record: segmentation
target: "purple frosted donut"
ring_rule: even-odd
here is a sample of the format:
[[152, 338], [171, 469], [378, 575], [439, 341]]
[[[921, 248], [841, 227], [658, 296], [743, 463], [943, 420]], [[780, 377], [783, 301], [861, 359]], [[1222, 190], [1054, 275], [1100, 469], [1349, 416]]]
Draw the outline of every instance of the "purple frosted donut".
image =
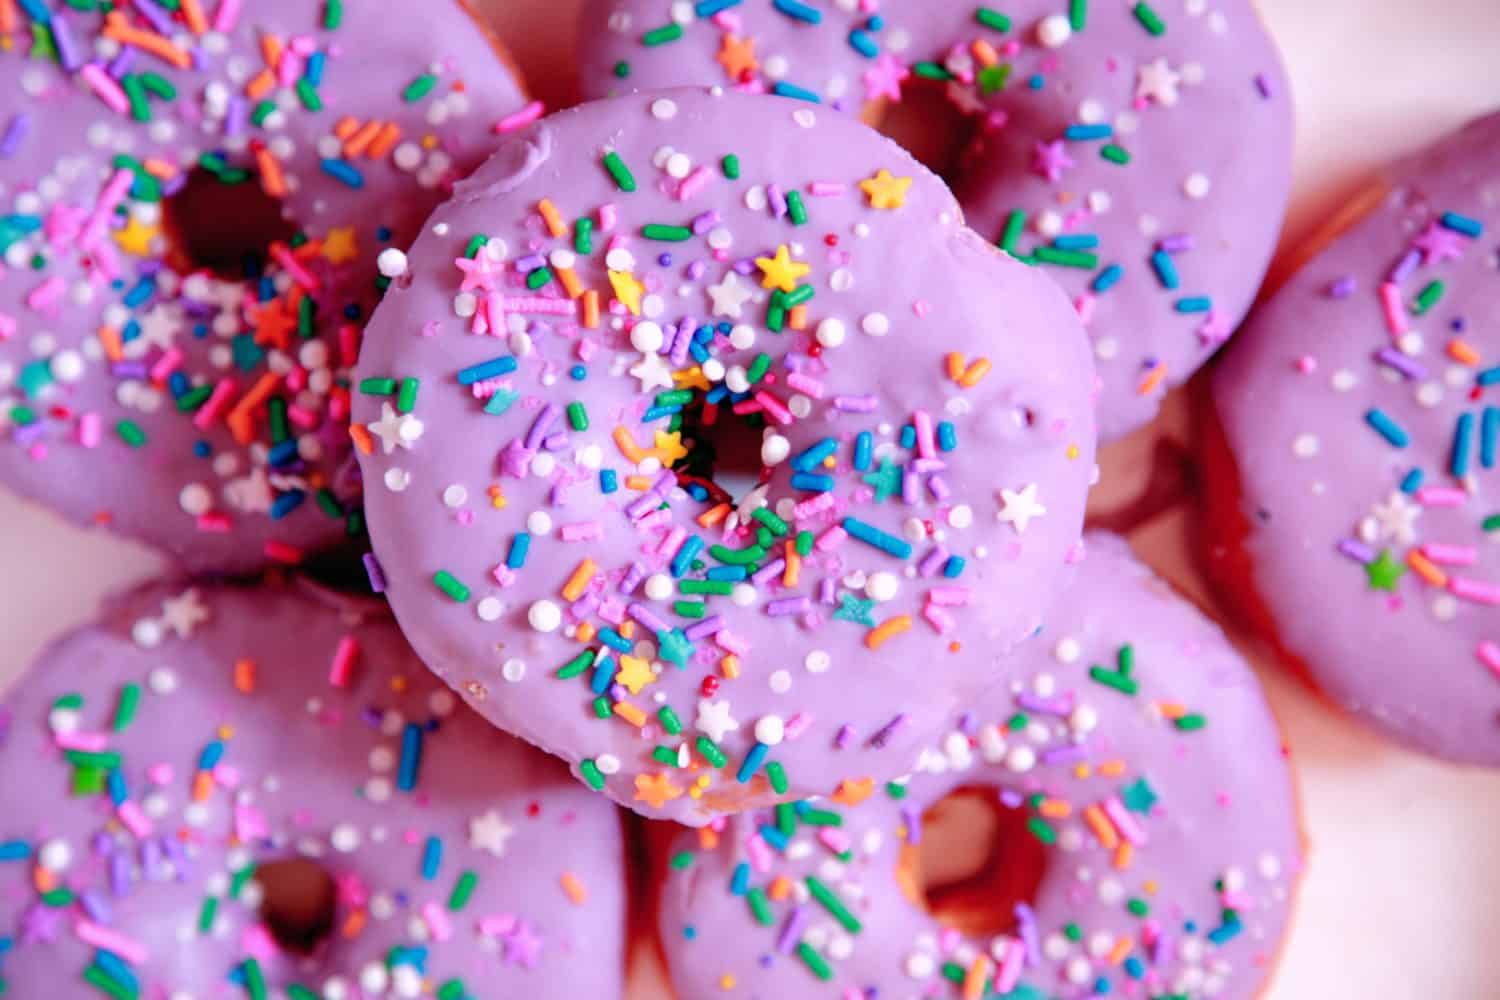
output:
[[619, 812], [578, 786], [557, 763], [486, 725], [429, 676], [380, 605], [333, 604], [296, 585], [249, 588], [153, 584], [120, 597], [97, 624], [56, 642], [0, 707], [0, 989], [17, 998], [370, 1000], [421, 996], [622, 995], [624, 898]]
[[965, 228], [948, 189], [897, 146], [854, 121], [807, 105], [692, 89], [590, 104], [546, 119], [509, 142], [437, 211], [410, 253], [411, 269], [380, 307], [359, 362], [355, 409], [372, 536], [391, 604], [419, 655], [494, 723], [566, 759], [586, 782], [645, 814], [699, 823], [718, 812], [890, 778], [957, 705], [987, 685], [1008, 649], [1039, 627], [1078, 538], [1095, 449], [1086, 340], [1067, 302], [1041, 273], [1006, 259]]
[[1391, 168], [1336, 221], [1314, 255], [1257, 316], [1212, 383], [1217, 426], [1208, 445], [1212, 563], [1225, 588], [1292, 662], [1333, 701], [1411, 747], [1459, 761], [1500, 765], [1500, 555], [1494, 470], [1500, 450], [1500, 355], [1497, 229], [1500, 225], [1500, 117], [1492, 115]]
[[0, 482], [82, 524], [101, 524], [165, 550], [191, 568], [240, 572], [337, 548], [361, 532], [358, 483], [348, 441], [348, 380], [365, 318], [385, 283], [376, 266], [384, 250], [405, 245], [449, 185], [495, 148], [491, 126], [527, 118], [521, 84], [461, 0], [440, 0], [424, 7], [422, 30], [394, 30], [377, 6], [333, 0], [141, 0], [102, 14], [47, 0], [26, 0], [17, 22], [0, 27]]
[[[851, 808], [811, 800], [679, 836], [671, 855], [658, 927], [679, 996], [780, 996], [972, 998], [999, 996], [1021, 1000], [1113, 997], [1248, 1000], [1262, 994], [1288, 923], [1302, 859], [1293, 781], [1274, 721], [1253, 674], [1218, 629], [1132, 558], [1123, 540], [1091, 534], [1088, 555], [1064, 613], [1022, 654], [1008, 684], [973, 703], [918, 759], [914, 774]], [[970, 894], [988, 930], [965, 934], [950, 921], [965, 914], [924, 909], [920, 887], [924, 815], [960, 789], [1006, 818], [996, 856], [1005, 885]], [[1028, 885], [1018, 870], [1029, 863], [1039, 870]]]
[[1042, 268], [1066, 290], [1091, 334], [1101, 380], [1100, 433], [1108, 441], [1150, 421], [1167, 389], [1186, 380], [1236, 328], [1256, 293], [1275, 244], [1289, 192], [1293, 117], [1288, 85], [1276, 50], [1247, 0], [1191, 0], [1173, 4], [1024, 0], [990, 6], [926, 0], [839, 0], [828, 5], [785, 0], [587, 0], [579, 43], [584, 91], [594, 97], [688, 83], [716, 83], [831, 105], [879, 122], [903, 99], [941, 94], [953, 107], [944, 123], [931, 107], [918, 111], [928, 133], [972, 134], [967, 144], [943, 134], [938, 143], [965, 147], [947, 172], [972, 227], [1011, 253]]

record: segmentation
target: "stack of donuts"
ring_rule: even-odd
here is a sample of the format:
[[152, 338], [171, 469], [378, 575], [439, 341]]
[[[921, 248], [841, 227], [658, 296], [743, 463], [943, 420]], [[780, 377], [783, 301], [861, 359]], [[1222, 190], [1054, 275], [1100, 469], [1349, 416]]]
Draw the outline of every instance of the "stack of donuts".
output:
[[1319, 250], [1274, 296], [1263, 285], [1291, 188], [1292, 98], [1277, 52], [1248, 2], [931, 4], [917, 0], [585, 0], [576, 40], [582, 105], [548, 110], [465, 0], [432, 0], [414, 17], [355, 0], [0, 0], [0, 484], [64, 517], [160, 549], [172, 569], [111, 598], [0, 695], [0, 997], [135, 1000], [625, 997], [630, 942], [654, 941], [678, 998], [1253, 999], [1272, 979], [1306, 861], [1291, 763], [1255, 674], [1213, 620], [1155, 576], [1088, 506], [1103, 447], [1154, 421], [1164, 394], [1188, 382], [1200, 426], [1206, 561], [1234, 618], [1254, 625], [1327, 698], [1399, 740], [1454, 761], [1500, 764], [1500, 560], [1485, 482], [1500, 453], [1493, 291], [1497, 118], [1402, 162], [1324, 231]]

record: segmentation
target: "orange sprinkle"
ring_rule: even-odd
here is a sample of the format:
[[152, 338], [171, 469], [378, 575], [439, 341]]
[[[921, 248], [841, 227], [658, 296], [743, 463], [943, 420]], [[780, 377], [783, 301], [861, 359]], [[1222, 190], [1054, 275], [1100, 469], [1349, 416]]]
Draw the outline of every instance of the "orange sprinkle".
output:
[[777, 876], [767, 888], [767, 895], [773, 901], [782, 901], [790, 897], [792, 889], [792, 882], [785, 876]]
[[987, 40], [979, 39], [971, 43], [971, 52], [977, 61], [984, 67], [990, 67], [996, 65], [999, 61], [999, 54]]
[[945, 356], [946, 370], [950, 380], [957, 382], [963, 376], [966, 362], [964, 355], [955, 352], [951, 352]]
[[268, 399], [280, 383], [282, 376], [272, 372], [267, 372], [261, 376], [255, 384], [235, 405], [226, 418], [226, 422], [233, 433], [237, 442], [243, 445], [249, 445], [254, 438], [251, 413]]
[[1087, 806], [1083, 814], [1086, 823], [1104, 848], [1108, 850], [1113, 850], [1118, 846], [1119, 840], [1116, 830], [1098, 804]]
[[344, 923], [341, 933], [347, 939], [355, 939], [361, 934], [367, 922], [367, 912], [361, 908], [351, 912]]
[[0, 0], [0, 34], [11, 34], [15, 33], [19, 25], [18, 11], [13, 0]]
[[1120, 965], [1127, 958], [1134, 947], [1134, 940], [1127, 935], [1117, 940], [1107, 959], [1111, 965]]
[[199, 0], [182, 0], [181, 7], [189, 28], [196, 35], [201, 36], [207, 32], [209, 26], [200, 4]]
[[698, 836], [700, 849], [705, 850], [712, 850], [716, 849], [719, 843], [719, 834], [715, 831], [708, 827], [702, 827], [698, 829]]
[[263, 58], [267, 68], [274, 72], [279, 65], [284, 47], [283, 43], [279, 36], [269, 33], [261, 34], [260, 45]]
[[724, 521], [733, 510], [728, 503], [720, 503], [699, 515], [696, 521], [704, 528], [716, 526]]
[[108, 359], [112, 361], [120, 361], [123, 357], [123, 345], [119, 331], [107, 326], [103, 326], [98, 331], [97, 335]]
[[635, 636], [637, 627], [635, 622], [633, 620], [625, 622], [619, 626], [617, 630], [622, 637], [633, 640]]
[[263, 98], [275, 87], [276, 81], [275, 75], [268, 70], [261, 70], [246, 84], [246, 96], [253, 100], [258, 100]]
[[1446, 345], [1447, 353], [1455, 360], [1462, 364], [1470, 366], [1476, 366], [1480, 363], [1481, 357], [1477, 349], [1461, 338], [1453, 338]]
[[1112, 761], [1103, 762], [1098, 765], [1098, 771], [1101, 776], [1108, 777], [1117, 777], [1125, 773], [1125, 766], [1123, 761], [1119, 760], [1110, 760]]
[[167, 161], [153, 157], [143, 161], [142, 166], [149, 175], [161, 180], [170, 180], [176, 176], [178, 172], [176, 167]]
[[1159, 702], [1155, 704], [1157, 709], [1166, 719], [1173, 720], [1180, 718], [1187, 713], [1185, 706], [1179, 703], [1171, 702]]
[[1069, 817], [1072, 809], [1071, 804], [1064, 800], [1048, 798], [1042, 801], [1038, 809], [1039, 814], [1048, 818], [1063, 819]]
[[234, 668], [233, 681], [236, 690], [244, 694], [249, 694], [254, 692], [256, 684], [256, 662], [245, 657], [236, 661]]
[[381, 125], [378, 136], [370, 145], [368, 152], [369, 157], [373, 159], [384, 159], [399, 142], [402, 136], [401, 128], [395, 122], [386, 122]]
[[638, 464], [646, 457], [646, 453], [635, 441], [630, 431], [622, 425], [616, 427], [611, 436], [624, 457], [634, 464]]
[[55, 874], [42, 866], [38, 865], [33, 867], [33, 883], [38, 893], [45, 895], [57, 888], [57, 882]]
[[613, 712], [622, 719], [638, 728], [643, 728], [649, 719], [642, 710], [630, 702], [617, 702], [613, 707]]
[[585, 290], [575, 270], [571, 268], [557, 267], [553, 269], [571, 300], [576, 300], [583, 294]]
[[374, 141], [380, 130], [382, 124], [376, 120], [371, 120], [355, 129], [351, 135], [344, 141], [343, 150], [346, 157], [352, 159], [363, 155], [368, 148]]
[[577, 566], [562, 589], [562, 596], [570, 602], [578, 600], [594, 577], [597, 570], [597, 564], [591, 559], [585, 558]]
[[1116, 848], [1113, 860], [1113, 866], [1118, 870], [1125, 870], [1129, 868], [1133, 859], [1133, 846], [1129, 841], [1121, 840]]
[[281, 164], [267, 146], [262, 145], [255, 148], [255, 160], [260, 174], [261, 184], [267, 195], [277, 199], [283, 198], [288, 193]]
[[578, 642], [585, 645], [589, 644], [594, 638], [596, 634], [596, 628], [592, 622], [585, 621], [578, 626], [575, 631], [575, 637]]
[[634, 491], [643, 492], [649, 490], [652, 484], [652, 480], [648, 477], [637, 475], [633, 475], [626, 478], [626, 487]]
[[951, 352], [945, 356], [946, 371], [950, 379], [965, 388], [971, 388], [978, 384], [992, 369], [992, 363], [986, 358], [981, 357], [970, 363], [962, 353]]
[[357, 120], [349, 116], [344, 116], [335, 125], [333, 131], [334, 135], [342, 142], [347, 140], [358, 128], [359, 124]]
[[210, 799], [213, 788], [213, 779], [211, 773], [207, 771], [197, 771], [194, 776], [191, 792], [192, 801], [202, 802]]
[[720, 669], [722, 674], [725, 678], [730, 680], [737, 679], [740, 675], [740, 668], [738, 658], [733, 654], [727, 654], [720, 660]]
[[910, 630], [912, 626], [912, 618], [908, 615], [899, 615], [888, 619], [875, 628], [866, 633], [864, 643], [870, 650], [877, 650], [887, 641], [895, 636]]
[[984, 989], [989, 970], [989, 962], [987, 957], [982, 954], [977, 956], [967, 970], [962, 989], [963, 1000], [981, 1000], [984, 994]]
[[567, 228], [561, 214], [553, 202], [549, 199], [543, 198], [538, 205], [538, 211], [547, 227], [550, 235], [554, 238], [561, 238], [567, 234]]
[[783, 575], [783, 584], [787, 587], [796, 587], [799, 582], [802, 563], [802, 558], [796, 549], [796, 542], [789, 539], [785, 544], [785, 567]]
[[870, 797], [874, 789], [874, 779], [867, 777], [862, 779], [846, 779], [840, 782], [832, 796], [833, 800], [839, 804], [849, 806], [856, 806]]
[[1138, 395], [1148, 395], [1161, 385], [1167, 374], [1167, 367], [1158, 362], [1142, 380], [1137, 388]]
[[787, 326], [791, 329], [797, 331], [805, 330], [807, 326], [808, 316], [808, 312], [806, 304], [794, 306], [788, 313], [787, 318]]
[[1407, 553], [1407, 563], [1422, 579], [1434, 587], [1443, 588], [1447, 587], [1448, 579], [1445, 573], [1427, 557], [1417, 549], [1413, 548]]
[[597, 329], [600, 321], [599, 295], [595, 289], [589, 289], [582, 295], [582, 325], [588, 329]]
[[575, 905], [583, 905], [587, 899], [587, 892], [581, 880], [571, 871], [565, 871], [559, 879], [564, 892]]
[[368, 455], [373, 454], [373, 439], [366, 427], [360, 424], [351, 424], [349, 429], [350, 435], [356, 447], [361, 454]]
[[119, 11], [114, 11], [106, 15], [103, 34], [125, 45], [141, 49], [180, 69], [186, 69], [192, 67], [192, 59], [188, 52], [173, 44], [167, 39], [153, 32], [133, 28]]

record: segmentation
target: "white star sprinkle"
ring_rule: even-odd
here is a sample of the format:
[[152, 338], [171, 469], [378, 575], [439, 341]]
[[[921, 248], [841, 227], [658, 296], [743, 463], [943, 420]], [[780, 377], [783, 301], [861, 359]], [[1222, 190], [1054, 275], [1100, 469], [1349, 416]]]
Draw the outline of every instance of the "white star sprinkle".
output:
[[1162, 106], [1171, 107], [1178, 102], [1178, 86], [1182, 77], [1170, 68], [1164, 57], [1139, 67], [1136, 91], [1137, 99], [1153, 99]]
[[754, 293], [749, 287], [741, 282], [737, 273], [730, 270], [717, 285], [706, 286], [706, 290], [712, 301], [713, 315], [738, 319], [742, 316], [744, 305], [753, 298]]
[[629, 374], [640, 381], [639, 391], [644, 394], [652, 392], [656, 389], [670, 389], [673, 385], [671, 370], [666, 361], [660, 354], [645, 354], [641, 361], [629, 369]]
[[695, 725], [698, 730], [706, 734], [715, 743], [721, 742], [726, 734], [739, 728], [739, 723], [730, 716], [730, 702], [726, 699], [715, 702], [707, 699], [703, 699], [699, 701]]
[[209, 611], [201, 601], [200, 595], [196, 588], [191, 588], [177, 596], [163, 600], [160, 623], [164, 627], [171, 630], [180, 638], [188, 638], [198, 625], [209, 619]]
[[1032, 483], [1017, 491], [1000, 489], [1002, 508], [995, 516], [999, 522], [1012, 524], [1018, 535], [1023, 535], [1031, 520], [1047, 514], [1047, 508], [1036, 501], [1038, 484]]
[[1394, 539], [1402, 544], [1412, 544], [1416, 538], [1415, 525], [1422, 512], [1422, 507], [1409, 501], [1403, 494], [1398, 491], [1392, 493], [1385, 503], [1376, 503], [1371, 510], [1381, 540]]
[[367, 429], [381, 440], [384, 454], [390, 454], [397, 446], [409, 450], [422, 435], [424, 430], [423, 423], [411, 414], [398, 414], [389, 402], [383, 402], [381, 420], [367, 425]]
[[504, 856], [508, 841], [515, 831], [513, 827], [504, 821], [497, 810], [492, 809], [486, 813], [471, 819], [469, 825], [469, 840], [471, 848], [489, 852], [498, 858]]

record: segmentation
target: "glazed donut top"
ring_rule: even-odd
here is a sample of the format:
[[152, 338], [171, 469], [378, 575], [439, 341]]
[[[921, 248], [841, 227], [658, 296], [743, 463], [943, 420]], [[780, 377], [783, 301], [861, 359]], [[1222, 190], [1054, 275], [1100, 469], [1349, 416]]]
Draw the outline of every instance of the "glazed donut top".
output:
[[[622, 842], [618, 812], [581, 788], [555, 762], [486, 725], [427, 675], [386, 615], [331, 607], [301, 587], [247, 588], [153, 584], [120, 597], [95, 626], [77, 631], [51, 647], [0, 707], [0, 993], [18, 998], [150, 1000], [367, 1000], [435, 995], [446, 999], [538, 994], [620, 997], [623, 966]], [[279, 865], [295, 858], [317, 865], [332, 911], [296, 919], [302, 897], [269, 888]]]
[[1243, 512], [1251, 530], [1245, 544], [1259, 598], [1271, 613], [1282, 646], [1308, 667], [1319, 686], [1337, 701], [1418, 748], [1458, 760], [1500, 765], [1500, 557], [1495, 468], [1500, 449], [1500, 349], [1496, 233], [1500, 221], [1500, 118], [1491, 115], [1388, 170], [1347, 230], [1308, 264], [1268, 303], [1214, 382], [1214, 403], [1238, 466]]
[[[1088, 555], [1067, 606], [1043, 639], [1026, 647], [1010, 684], [979, 699], [922, 755], [912, 778], [889, 784], [855, 809], [812, 800], [681, 835], [670, 856], [659, 930], [680, 996], [952, 998], [1252, 998], [1261, 995], [1286, 927], [1301, 860], [1293, 786], [1273, 720], [1253, 675], [1218, 629], [1132, 559], [1123, 540], [1091, 534]], [[1014, 918], [1002, 933], [966, 936], [924, 911], [913, 865], [923, 840], [923, 814], [957, 788], [984, 795], [1011, 814], [1014, 841], [1000, 844], [991, 859], [1014, 868], [1029, 852], [1043, 855], [1036, 891], [979, 889], [980, 904]]]
[[[519, 85], [460, 1], [442, 0], [423, 9], [432, 30], [392, 30], [386, 14], [369, 4], [296, 0], [189, 0], [106, 5], [29, 1], [0, 6], [0, 479], [81, 523], [106, 523], [172, 552], [193, 568], [242, 571], [336, 545], [358, 529], [358, 481], [349, 477], [347, 374], [358, 349], [359, 330], [382, 285], [376, 263], [384, 248], [404, 246], [451, 181], [494, 148], [492, 127], [526, 106]], [[193, 255], [204, 242], [238, 243], [241, 228], [285, 229], [287, 235], [216, 274]], [[264, 219], [245, 206], [264, 199]]]
[[[410, 254], [410, 272], [381, 304], [359, 363], [355, 410], [372, 536], [391, 604], [418, 653], [493, 722], [568, 760], [589, 783], [646, 814], [695, 822], [753, 801], [861, 788], [907, 767], [914, 749], [964, 698], [990, 684], [1005, 652], [1040, 625], [1079, 537], [1094, 448], [1087, 345], [1070, 307], [1043, 274], [1004, 258], [964, 228], [949, 191], [897, 146], [853, 121], [810, 106], [698, 89], [588, 104], [542, 121], [507, 144], [436, 212]], [[759, 478], [731, 496], [715, 480], [738, 465]]]
[[1108, 441], [1150, 421], [1168, 387], [1183, 382], [1230, 335], [1249, 307], [1273, 250], [1290, 188], [1293, 106], [1278, 54], [1248, 0], [1174, 0], [1168, 3], [1016, 0], [988, 5], [952, 0], [837, 0], [827, 4], [785, 0], [590, 0], [584, 6], [579, 44], [584, 92], [593, 97], [690, 83], [731, 85], [880, 117], [920, 87], [940, 88], [954, 109], [948, 121], [927, 121], [927, 131], [975, 135], [949, 178], [973, 228], [1022, 260], [1039, 265], [1069, 293], [1092, 336], [1101, 379], [1100, 433]]

